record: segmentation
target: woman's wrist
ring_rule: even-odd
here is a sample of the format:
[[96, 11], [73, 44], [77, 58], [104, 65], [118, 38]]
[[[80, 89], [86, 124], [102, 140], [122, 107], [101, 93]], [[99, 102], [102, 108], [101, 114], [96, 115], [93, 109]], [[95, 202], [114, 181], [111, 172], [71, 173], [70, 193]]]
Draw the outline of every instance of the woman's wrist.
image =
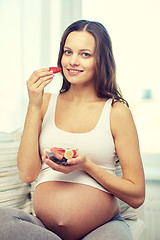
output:
[[86, 161], [84, 163], [82, 167], [82, 170], [86, 171], [84, 172], [89, 172], [89, 171], [92, 167], [94, 164], [90, 159], [86, 157]]
[[28, 108], [28, 112], [35, 113], [36, 114], [40, 114], [41, 112], [41, 108], [33, 104], [29, 103]]

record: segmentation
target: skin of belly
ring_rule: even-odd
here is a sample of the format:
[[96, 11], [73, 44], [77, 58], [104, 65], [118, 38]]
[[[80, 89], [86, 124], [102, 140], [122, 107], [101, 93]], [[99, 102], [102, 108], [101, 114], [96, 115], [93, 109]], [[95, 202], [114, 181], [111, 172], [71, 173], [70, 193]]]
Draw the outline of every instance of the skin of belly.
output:
[[44, 224], [48, 229], [52, 231], [65, 240], [75, 240], [80, 239], [88, 233], [94, 229], [110, 220], [114, 216], [119, 212], [117, 200], [114, 196], [98, 189], [86, 185], [74, 183], [62, 182], [45, 182], [38, 185], [35, 191], [33, 200], [34, 208], [36, 215]]

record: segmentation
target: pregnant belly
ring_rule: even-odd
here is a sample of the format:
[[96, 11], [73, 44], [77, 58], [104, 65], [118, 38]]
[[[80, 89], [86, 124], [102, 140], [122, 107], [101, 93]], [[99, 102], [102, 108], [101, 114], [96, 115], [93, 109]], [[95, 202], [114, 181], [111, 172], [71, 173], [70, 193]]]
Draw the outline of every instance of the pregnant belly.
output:
[[65, 240], [80, 239], [89, 232], [108, 221], [117, 214], [119, 210], [116, 198], [110, 194], [95, 188], [86, 185], [74, 183], [62, 182], [46, 182], [38, 185], [35, 191], [34, 196], [34, 209], [37, 216], [46, 226], [47, 228], [55, 233]]

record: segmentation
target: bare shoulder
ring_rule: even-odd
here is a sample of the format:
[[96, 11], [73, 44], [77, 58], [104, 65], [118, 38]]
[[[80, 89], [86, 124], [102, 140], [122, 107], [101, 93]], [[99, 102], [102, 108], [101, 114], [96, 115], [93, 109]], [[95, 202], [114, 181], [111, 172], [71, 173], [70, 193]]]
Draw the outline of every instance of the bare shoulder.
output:
[[120, 102], [116, 101], [118, 102], [115, 102], [112, 106], [111, 113], [113, 116], [114, 117], [124, 117], [131, 116], [132, 114], [130, 110], [124, 103]]
[[43, 119], [48, 107], [50, 101], [51, 95], [50, 93], [44, 93], [43, 98], [43, 102], [41, 110], [42, 119]]
[[117, 129], [127, 129], [131, 127], [132, 126], [134, 126], [134, 122], [132, 114], [130, 110], [124, 103], [120, 102], [115, 102], [112, 106], [111, 110], [111, 114], [110, 118], [111, 122], [111, 128], [113, 135], [116, 133]]

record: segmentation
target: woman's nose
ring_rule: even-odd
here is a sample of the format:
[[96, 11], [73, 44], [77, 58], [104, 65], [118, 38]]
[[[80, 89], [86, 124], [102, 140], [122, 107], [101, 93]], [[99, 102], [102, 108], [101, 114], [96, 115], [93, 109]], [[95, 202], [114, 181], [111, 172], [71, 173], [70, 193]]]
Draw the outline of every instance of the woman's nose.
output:
[[70, 65], [75, 66], [79, 65], [79, 56], [76, 54], [72, 54], [71, 58], [70, 59]]

